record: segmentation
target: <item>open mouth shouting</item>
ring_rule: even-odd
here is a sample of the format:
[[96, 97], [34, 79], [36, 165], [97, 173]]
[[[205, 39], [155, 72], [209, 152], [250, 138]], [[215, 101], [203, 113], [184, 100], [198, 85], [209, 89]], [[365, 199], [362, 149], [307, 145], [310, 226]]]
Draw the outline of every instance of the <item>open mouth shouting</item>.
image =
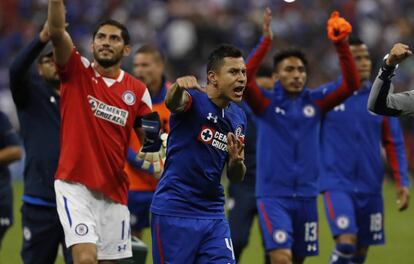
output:
[[243, 94], [245, 87], [243, 86], [238, 86], [233, 89], [234, 94], [238, 97], [242, 97], [243, 95]]

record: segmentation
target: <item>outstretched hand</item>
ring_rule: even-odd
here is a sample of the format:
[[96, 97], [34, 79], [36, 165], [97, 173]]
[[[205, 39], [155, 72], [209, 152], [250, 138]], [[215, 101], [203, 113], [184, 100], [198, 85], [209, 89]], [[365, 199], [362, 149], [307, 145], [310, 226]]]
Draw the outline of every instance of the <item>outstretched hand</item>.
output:
[[48, 22], [47, 20], [44, 24], [42, 29], [40, 33], [39, 34], [40, 41], [43, 43], [47, 43], [50, 39], [49, 29]]
[[409, 47], [410, 46], [400, 43], [398, 43], [394, 45], [390, 52], [388, 57], [386, 61], [386, 64], [390, 66], [395, 66], [401, 62], [405, 59], [412, 54], [412, 52]]
[[244, 145], [241, 140], [236, 137], [233, 133], [229, 132], [227, 135], [227, 145], [229, 156], [229, 161], [230, 163], [237, 162], [243, 162], [244, 160]]
[[327, 30], [328, 38], [332, 40], [334, 43], [338, 43], [347, 39], [347, 37], [351, 34], [352, 30], [352, 26], [351, 25], [345, 18], [341, 17], [339, 12], [337, 11], [333, 11], [330, 17], [327, 22]]
[[187, 89], [195, 89], [205, 92], [205, 91], [199, 84], [195, 76], [184, 76], [177, 79], [175, 84], [173, 85], [177, 85], [182, 88]]
[[273, 37], [273, 33], [270, 26], [272, 18], [272, 13], [270, 8], [268, 7], [267, 7], [264, 12], [263, 16], [263, 20], [262, 29], [263, 35], [264, 37], [268, 37], [272, 39]]

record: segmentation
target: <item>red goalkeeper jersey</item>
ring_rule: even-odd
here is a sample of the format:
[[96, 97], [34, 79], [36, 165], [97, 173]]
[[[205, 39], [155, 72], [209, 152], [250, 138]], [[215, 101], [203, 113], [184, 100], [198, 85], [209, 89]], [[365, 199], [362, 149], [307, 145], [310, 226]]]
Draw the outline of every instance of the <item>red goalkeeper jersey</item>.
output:
[[60, 133], [61, 149], [59, 163], [56, 175], [56, 179], [80, 183], [93, 190], [103, 193], [106, 197], [123, 204], [127, 204], [127, 194], [129, 185], [128, 178], [123, 169], [130, 136], [130, 132], [136, 119], [151, 112], [151, 101], [149, 93], [143, 83], [121, 70], [117, 79], [105, 78], [95, 71], [91, 63], [74, 49], [68, 63], [63, 67], [59, 67], [59, 73], [61, 80], [61, 128]]

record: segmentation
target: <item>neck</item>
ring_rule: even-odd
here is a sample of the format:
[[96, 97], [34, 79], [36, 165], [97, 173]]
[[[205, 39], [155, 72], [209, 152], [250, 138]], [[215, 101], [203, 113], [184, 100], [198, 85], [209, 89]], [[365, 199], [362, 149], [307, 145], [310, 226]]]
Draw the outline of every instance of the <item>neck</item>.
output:
[[95, 61], [93, 65], [94, 68], [101, 76], [114, 79], [118, 78], [119, 75], [121, 70], [120, 67], [120, 63], [115, 64], [112, 66], [105, 68]]
[[159, 79], [155, 79], [148, 85], [148, 89], [150, 93], [151, 97], [154, 97], [158, 95], [162, 88], [162, 84], [163, 84], [162, 80], [164, 80], [161, 78]]
[[209, 99], [217, 106], [221, 108], [225, 108], [229, 105], [230, 101], [230, 100], [224, 97], [219, 93], [218, 88], [213, 86], [210, 84], [208, 84], [206, 88], [206, 92], [208, 96]]

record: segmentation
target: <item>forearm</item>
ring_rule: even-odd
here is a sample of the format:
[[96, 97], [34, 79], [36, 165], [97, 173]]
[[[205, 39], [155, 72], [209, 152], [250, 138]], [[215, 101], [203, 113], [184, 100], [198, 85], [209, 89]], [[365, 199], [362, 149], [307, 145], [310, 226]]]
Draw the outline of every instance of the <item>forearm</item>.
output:
[[351, 52], [347, 41], [343, 41], [335, 44], [335, 48], [338, 54], [341, 70], [342, 76], [346, 86], [350, 93], [351, 93], [359, 89], [361, 85], [360, 81], [360, 77], [358, 72]]
[[30, 43], [30, 44], [19, 52], [13, 61], [10, 66], [10, 81], [12, 85], [17, 82], [22, 81], [29, 70], [31, 66], [43, 49], [47, 43], [43, 43], [37, 35]]
[[360, 81], [360, 77], [356, 68], [354, 60], [350, 51], [348, 42], [342, 40], [342, 42], [334, 44], [338, 54], [340, 63], [341, 71], [343, 77], [342, 81], [337, 89], [323, 98], [316, 101], [316, 103], [320, 108], [323, 114], [327, 112], [344, 101], [356, 91], [361, 86]]
[[238, 182], [243, 181], [246, 171], [246, 167], [243, 161], [237, 161], [231, 162], [231, 160], [228, 164], [227, 171], [227, 175], [230, 182]]
[[188, 95], [184, 88], [180, 87], [179, 85], [175, 83], [167, 92], [165, 99], [165, 103], [168, 109], [172, 112], [179, 112], [184, 111], [185, 108], [188, 102]]
[[0, 150], [0, 165], [6, 166], [15, 161], [20, 160], [22, 156], [22, 152], [21, 147], [17, 146], [10, 146]]
[[54, 53], [55, 63], [59, 66], [65, 66], [68, 62], [72, 53], [73, 49], [73, 44], [71, 38], [67, 32], [66, 33], [65, 10], [63, 0], [49, 0], [48, 11], [48, 25], [49, 35], [54, 47]]
[[253, 111], [257, 114], [261, 114], [266, 109], [270, 102], [263, 94], [258, 86], [256, 82], [256, 74], [263, 60], [271, 46], [271, 39], [268, 37], [262, 37], [258, 45], [253, 50], [248, 57], [246, 64], [247, 72], [247, 81], [245, 93], [244, 97], [246, 101]]
[[63, 0], [49, 0], [48, 11], [48, 19], [49, 33], [52, 40], [53, 41], [55, 41], [62, 37], [65, 31], [65, 9], [64, 5]]
[[405, 92], [401, 93], [393, 94], [393, 86], [391, 82], [391, 79], [394, 74], [394, 67], [386, 66], [384, 63], [380, 70], [378, 75], [375, 80], [369, 95], [368, 104], [368, 108], [369, 110], [378, 114], [391, 116], [408, 115], [414, 115], [414, 91]]

